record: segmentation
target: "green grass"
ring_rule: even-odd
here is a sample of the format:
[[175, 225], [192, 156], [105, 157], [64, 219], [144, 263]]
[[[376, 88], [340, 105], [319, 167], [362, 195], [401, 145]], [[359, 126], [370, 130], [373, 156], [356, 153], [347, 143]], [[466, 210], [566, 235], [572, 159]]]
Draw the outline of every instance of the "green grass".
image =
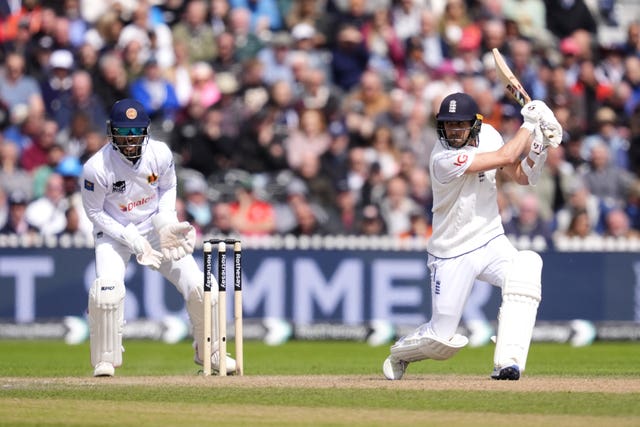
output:
[[[137, 427], [183, 425], [363, 425], [444, 425], [449, 426], [494, 425], [617, 425], [640, 425], [640, 345], [633, 343], [601, 343], [577, 349], [567, 345], [533, 343], [525, 377], [519, 382], [496, 382], [488, 379], [492, 364], [493, 346], [463, 350], [450, 360], [441, 362], [428, 361], [412, 364], [404, 381], [391, 382], [382, 380], [381, 363], [388, 353], [388, 347], [370, 347], [365, 344], [348, 342], [292, 342], [274, 348], [255, 342], [245, 342], [245, 378], [207, 378], [197, 375], [198, 367], [192, 363], [192, 349], [188, 342], [171, 345], [148, 341], [125, 341], [124, 364], [113, 379], [92, 379], [88, 344], [68, 346], [61, 342], [0, 341], [0, 426], [74, 425], [83, 426], [131, 425]], [[627, 380], [633, 392], [608, 389], [606, 383]], [[574, 379], [583, 384], [596, 384], [587, 390], [567, 388], [566, 383]], [[304, 377], [311, 375], [326, 380], [327, 384], [303, 385]], [[553, 383], [562, 380], [564, 385], [555, 389]], [[278, 384], [280, 378], [287, 378], [287, 385]], [[361, 383], [356, 386], [350, 385], [355, 377]]]

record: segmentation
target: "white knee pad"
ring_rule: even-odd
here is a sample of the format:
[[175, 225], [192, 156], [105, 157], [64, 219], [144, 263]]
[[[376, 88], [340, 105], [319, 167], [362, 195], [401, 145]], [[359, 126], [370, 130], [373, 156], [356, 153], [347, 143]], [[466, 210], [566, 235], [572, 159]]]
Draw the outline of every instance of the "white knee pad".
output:
[[118, 368], [122, 363], [122, 342], [124, 322], [124, 300], [126, 291], [124, 283], [115, 279], [99, 278], [94, 281], [89, 291], [88, 310], [88, 316], [90, 332], [90, 340], [91, 362], [94, 367], [101, 362], [107, 362]]
[[451, 358], [462, 348], [467, 345], [468, 339], [462, 335], [456, 334], [449, 340], [445, 340], [428, 332], [421, 335], [413, 335], [405, 337], [392, 346], [390, 352], [391, 356], [398, 360], [409, 362], [413, 362], [426, 359], [443, 360]]
[[498, 318], [498, 330], [494, 360], [494, 365], [499, 368], [512, 365], [518, 365], [521, 371], [525, 370], [527, 357], [537, 314], [537, 310], [541, 299], [541, 284], [542, 260], [537, 253], [530, 251], [519, 251], [514, 258], [506, 276], [502, 291], [502, 301]]
[[[192, 332], [196, 349], [196, 362], [200, 363], [204, 360], [201, 347], [204, 339], [204, 309], [203, 305], [204, 297], [204, 290], [200, 287], [195, 287], [190, 290], [186, 300], [186, 308], [190, 318], [192, 327]], [[211, 305], [212, 305], [211, 316], [212, 350], [217, 344], [217, 338], [218, 334], [217, 323], [217, 292], [212, 292]]]

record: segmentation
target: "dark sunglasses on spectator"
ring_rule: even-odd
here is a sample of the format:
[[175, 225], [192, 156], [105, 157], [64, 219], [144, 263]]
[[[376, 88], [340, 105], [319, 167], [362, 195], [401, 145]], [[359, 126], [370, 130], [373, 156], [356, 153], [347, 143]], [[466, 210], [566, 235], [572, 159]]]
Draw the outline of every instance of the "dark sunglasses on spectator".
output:
[[136, 136], [144, 135], [146, 132], [146, 128], [142, 127], [120, 128], [113, 127], [113, 132], [115, 135], [122, 136], [127, 136], [131, 135]]

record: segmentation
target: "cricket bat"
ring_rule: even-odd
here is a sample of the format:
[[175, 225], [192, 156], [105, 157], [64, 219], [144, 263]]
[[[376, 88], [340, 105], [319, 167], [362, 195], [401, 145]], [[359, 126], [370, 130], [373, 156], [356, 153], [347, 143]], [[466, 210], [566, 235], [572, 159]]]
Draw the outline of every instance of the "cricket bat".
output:
[[496, 69], [498, 76], [505, 86], [507, 91], [521, 107], [531, 101], [531, 98], [505, 61], [504, 58], [497, 48], [493, 48], [492, 51], [496, 65]]

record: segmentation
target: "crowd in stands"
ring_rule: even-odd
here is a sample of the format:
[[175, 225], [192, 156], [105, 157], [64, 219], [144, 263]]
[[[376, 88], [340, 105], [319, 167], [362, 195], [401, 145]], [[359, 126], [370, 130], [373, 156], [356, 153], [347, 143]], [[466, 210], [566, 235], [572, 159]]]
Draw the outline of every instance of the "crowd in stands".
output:
[[175, 154], [179, 195], [177, 209], [180, 218], [193, 222], [200, 234], [274, 235], [361, 234], [405, 237], [430, 235], [431, 197], [428, 158], [437, 141], [434, 114], [443, 96], [461, 90], [475, 97], [486, 122], [495, 126], [507, 141], [521, 125], [520, 107], [509, 98], [497, 77], [490, 49], [500, 48], [531, 97], [548, 103], [565, 129], [563, 145], [550, 151], [539, 185], [520, 189], [499, 173], [500, 208], [508, 235], [542, 236], [551, 246], [554, 236], [637, 236], [640, 232], [640, 20], [626, 19], [620, 41], [610, 42], [597, 36], [600, 26], [621, 26], [610, 1], [600, 2], [600, 10], [585, 0], [333, 0], [26, 0], [0, 3], [0, 234], [91, 235], [91, 229], [78, 198], [78, 179], [83, 163], [106, 143], [106, 122], [112, 103], [129, 96], [141, 102], [152, 119], [151, 136], [167, 143]]

